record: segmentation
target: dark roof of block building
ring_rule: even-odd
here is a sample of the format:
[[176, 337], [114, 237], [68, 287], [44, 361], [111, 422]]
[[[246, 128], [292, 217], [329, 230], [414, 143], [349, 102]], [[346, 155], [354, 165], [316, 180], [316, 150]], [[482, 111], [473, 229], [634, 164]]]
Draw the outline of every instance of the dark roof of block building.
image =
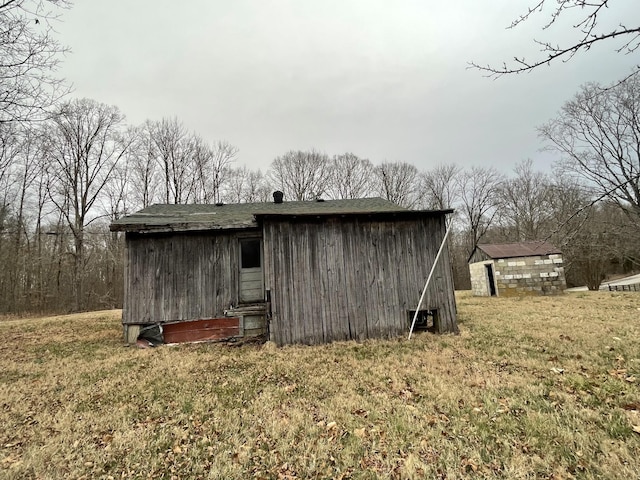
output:
[[419, 211], [406, 209], [382, 198], [362, 198], [362, 199], [295, 201], [279, 203], [268, 202], [231, 204], [186, 204], [182, 205], [164, 204], [153, 205], [111, 223], [110, 230], [115, 231], [148, 232], [193, 231], [256, 228], [260, 218], [287, 217], [356, 216], [366, 215], [376, 216], [393, 214], [404, 218], [418, 214], [449, 214], [453, 210], [433, 211]]
[[563, 253], [558, 248], [547, 242], [543, 241], [533, 241], [531, 242], [514, 243], [504, 244], [481, 244], [476, 247], [481, 250], [492, 259], [509, 258], [523, 257], [544, 255], [557, 254]]

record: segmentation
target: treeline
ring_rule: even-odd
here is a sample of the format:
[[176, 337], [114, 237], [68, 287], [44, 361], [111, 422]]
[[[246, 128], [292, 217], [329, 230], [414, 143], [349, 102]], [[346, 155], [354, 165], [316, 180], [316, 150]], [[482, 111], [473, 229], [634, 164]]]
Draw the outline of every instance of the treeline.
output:
[[139, 126], [128, 125], [119, 109], [87, 99], [65, 102], [49, 120], [34, 124], [0, 123], [0, 265], [0, 313], [10, 313], [81, 310], [118, 307], [122, 304], [123, 238], [107, 229], [110, 221], [154, 203], [231, 203], [270, 201], [273, 190], [285, 191], [285, 200], [332, 199], [380, 196], [405, 207], [427, 209], [455, 208], [452, 242], [456, 287], [469, 288], [467, 258], [477, 243], [549, 240], [564, 250], [569, 282], [598, 285], [605, 273], [629, 271], [637, 266], [640, 255], [636, 225], [618, 205], [600, 202], [591, 205], [594, 191], [558, 172], [551, 175], [535, 170], [532, 161], [520, 162], [508, 176], [491, 167], [464, 168], [454, 165], [439, 165], [423, 172], [403, 161], [376, 163], [352, 153], [330, 155], [316, 150], [289, 151], [274, 159], [265, 172], [239, 165], [239, 149], [225, 141], [208, 142], [175, 119], [150, 120]]
[[136, 126], [128, 125], [119, 109], [89, 99], [65, 101], [69, 88], [54, 74], [64, 48], [56, 41], [53, 25], [70, 2], [59, 0], [36, 2], [21, 0], [0, 4], [0, 18], [5, 35], [0, 38], [2, 92], [0, 103], [0, 313], [62, 311], [117, 307], [122, 304], [123, 239], [107, 230], [111, 221], [153, 203], [269, 202], [272, 190], [283, 190], [288, 200], [381, 196], [409, 208], [455, 208], [451, 248], [457, 289], [469, 287], [467, 257], [478, 242], [505, 242], [546, 239], [564, 249], [568, 281], [597, 287], [606, 273], [627, 272], [638, 267], [640, 235], [640, 75], [632, 75], [607, 87], [587, 83], [539, 132], [546, 144], [563, 156], [552, 174], [536, 171], [531, 161], [522, 162], [507, 176], [486, 165], [466, 169], [453, 165], [440, 165], [424, 171], [402, 161], [373, 162], [349, 152], [289, 151], [272, 160], [265, 172], [239, 165], [238, 148], [222, 140], [213, 143], [186, 129], [178, 119], [161, 119]]

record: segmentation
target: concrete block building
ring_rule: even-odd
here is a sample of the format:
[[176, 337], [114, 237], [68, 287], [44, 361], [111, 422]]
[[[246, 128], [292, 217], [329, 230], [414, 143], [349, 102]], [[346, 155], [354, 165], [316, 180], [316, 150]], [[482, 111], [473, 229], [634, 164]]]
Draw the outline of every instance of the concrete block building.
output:
[[478, 245], [472, 253], [469, 259], [469, 265], [472, 289], [474, 296], [511, 296], [550, 295], [561, 294], [566, 288], [562, 252], [552, 245], [546, 242], [526, 242], [507, 244], [490, 244]]

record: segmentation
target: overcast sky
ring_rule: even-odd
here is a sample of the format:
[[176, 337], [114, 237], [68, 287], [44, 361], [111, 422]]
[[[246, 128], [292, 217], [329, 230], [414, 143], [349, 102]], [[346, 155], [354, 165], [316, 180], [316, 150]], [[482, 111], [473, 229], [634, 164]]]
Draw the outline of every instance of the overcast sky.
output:
[[[611, 82], [626, 76], [640, 59], [640, 51], [630, 55], [615, 54], [617, 44], [605, 43], [586, 54], [527, 74], [491, 80], [466, 67], [469, 61], [498, 64], [518, 54], [533, 58], [539, 53], [532, 38], [559, 40], [572, 33], [568, 22], [541, 33], [541, 17], [510, 31], [505, 28], [533, 2], [525, 0], [390, 1], [378, 0], [195, 0], [181, 2], [158, 0], [78, 0], [57, 26], [61, 41], [72, 49], [60, 71], [74, 86], [74, 95], [118, 106], [132, 124], [174, 116], [209, 141], [226, 140], [239, 148], [238, 164], [265, 170], [273, 158], [291, 149], [317, 149], [332, 155], [349, 151], [373, 161], [406, 161], [426, 170], [440, 163], [493, 166], [507, 172], [520, 160], [531, 158], [539, 169], [549, 169], [554, 156], [538, 151], [543, 146], [535, 127], [552, 118], [565, 102], [587, 81]], [[618, 0], [602, 20], [614, 25], [626, 19], [640, 19], [639, 0]]]

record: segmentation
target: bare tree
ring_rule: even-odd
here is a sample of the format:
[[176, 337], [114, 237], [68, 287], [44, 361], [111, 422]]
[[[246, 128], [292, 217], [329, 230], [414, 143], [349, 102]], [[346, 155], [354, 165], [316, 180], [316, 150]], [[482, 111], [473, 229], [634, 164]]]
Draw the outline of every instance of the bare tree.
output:
[[157, 122], [149, 122], [148, 127], [154, 146], [154, 151], [163, 175], [164, 199], [165, 203], [182, 204], [188, 202], [194, 189], [194, 180], [195, 176], [194, 165], [192, 161], [193, 145], [184, 126], [176, 117], [172, 119], [163, 119]]
[[16, 125], [6, 124], [0, 123], [0, 208], [7, 207], [14, 193], [13, 187], [15, 183], [15, 169], [20, 153], [20, 135], [21, 133]]
[[461, 208], [461, 214], [468, 230], [467, 254], [470, 254], [487, 232], [493, 221], [500, 203], [499, 190], [504, 177], [494, 168], [486, 168], [474, 167], [470, 170], [464, 171], [458, 178], [458, 188], [460, 192]]
[[108, 106], [86, 98], [65, 103], [47, 133], [47, 157], [50, 162], [52, 181], [50, 188], [50, 197], [64, 219], [73, 237], [73, 266], [74, 310], [83, 309], [85, 304], [84, 287], [85, 248], [85, 228], [97, 217], [92, 217], [92, 213], [101, 195], [113, 177], [113, 172], [130, 147], [130, 141], [123, 141], [122, 132], [124, 117], [116, 107]]
[[32, 256], [33, 245], [28, 229], [29, 218], [31, 210], [31, 191], [32, 187], [42, 175], [42, 164], [41, 159], [42, 147], [38, 132], [30, 129], [25, 129], [18, 145], [20, 152], [16, 173], [18, 188], [15, 209], [15, 228], [12, 253], [14, 269], [11, 276], [11, 280], [13, 287], [12, 301], [16, 310], [25, 308], [33, 279]]
[[214, 198], [216, 202], [220, 202], [221, 191], [226, 180], [231, 165], [235, 160], [239, 151], [238, 148], [225, 141], [217, 141], [213, 147], [212, 152], [212, 160], [210, 170], [211, 185], [212, 185], [214, 193]]
[[566, 260], [566, 265], [568, 281], [581, 285], [586, 285], [589, 290], [598, 290], [610, 267], [612, 259], [616, 257], [616, 244], [623, 227], [616, 213], [612, 211], [611, 205], [601, 202], [584, 212], [583, 219], [568, 236], [571, 240], [564, 242], [563, 251]]
[[563, 154], [560, 172], [576, 176], [595, 188], [595, 193], [601, 198], [609, 198], [634, 216], [636, 222], [640, 226], [640, 77], [633, 78], [604, 90], [597, 84], [586, 84], [575, 97], [564, 105], [557, 118], [539, 128], [540, 135], [548, 141], [551, 148]]
[[[130, 203], [130, 192], [132, 188], [130, 174], [131, 171], [129, 163], [130, 159], [127, 155], [123, 155], [119, 160], [111, 172], [109, 180], [104, 187], [104, 191], [101, 197], [102, 212], [109, 221], [114, 221], [132, 212], [133, 209], [129, 207]], [[129, 140], [125, 138], [122, 139], [125, 143]]]
[[259, 170], [250, 170], [246, 178], [244, 193], [242, 200], [244, 202], [266, 202], [272, 200], [272, 193], [274, 190], [269, 184], [266, 176]]
[[507, 179], [503, 182], [499, 191], [501, 202], [499, 221], [509, 241], [522, 241], [541, 240], [549, 233], [552, 216], [552, 211], [550, 203], [553, 197], [552, 181], [546, 174], [534, 170], [532, 160], [528, 160], [518, 163], [514, 169], [515, 177]]
[[33, 272], [33, 289], [28, 294], [31, 301], [25, 310], [43, 311], [45, 307], [45, 300], [47, 297], [47, 292], [46, 285], [48, 278], [46, 266], [51, 260], [51, 256], [47, 254], [46, 243], [43, 238], [45, 235], [43, 225], [45, 220], [49, 199], [49, 178], [43, 144], [47, 141], [40, 135], [38, 143], [38, 157], [37, 174], [33, 183], [33, 187], [31, 192], [32, 200], [35, 204], [33, 211], [34, 218], [33, 233], [33, 238], [34, 247], [29, 262], [34, 265]]
[[421, 202], [425, 208], [441, 210], [451, 208], [456, 204], [459, 198], [459, 192], [457, 186], [457, 180], [462, 172], [461, 168], [454, 164], [445, 165], [441, 164], [430, 170], [420, 174], [420, 189], [422, 197]]
[[0, 123], [26, 121], [44, 118], [48, 115], [47, 111], [68, 91], [54, 73], [59, 62], [60, 56], [65, 50], [54, 38], [52, 24], [58, 17], [60, 9], [70, 4], [64, 0], [5, 0], [0, 3], [0, 67]]
[[236, 168], [232, 168], [229, 170], [228, 177], [223, 195], [223, 201], [227, 203], [242, 203], [245, 195], [246, 184], [250, 174], [250, 170], [245, 166]]
[[20, 226], [16, 217], [16, 198], [20, 196], [20, 172], [19, 160], [20, 148], [17, 127], [13, 125], [0, 123], [0, 258], [3, 268], [0, 272], [0, 297], [6, 299], [8, 304], [6, 308], [11, 310], [15, 305], [15, 291], [16, 287], [15, 280], [17, 268], [17, 260], [15, 248], [15, 241], [19, 239]]
[[551, 186], [552, 194], [548, 203], [551, 213], [551, 226], [548, 237], [554, 244], [562, 249], [564, 255], [567, 283], [574, 285], [586, 285], [591, 289], [597, 290], [607, 273], [627, 273], [640, 265], [640, 231], [629, 215], [614, 202], [607, 200], [599, 200], [593, 189], [580, 183], [577, 179], [566, 176], [557, 175]]
[[160, 202], [162, 184], [160, 168], [160, 164], [157, 160], [157, 155], [155, 143], [152, 137], [152, 130], [154, 126], [151, 121], [146, 121], [142, 126], [130, 129], [130, 134], [132, 137], [132, 144], [127, 156], [128, 174], [130, 182], [129, 202], [136, 208], [144, 208], [159, 200]]
[[371, 193], [373, 184], [372, 180], [373, 164], [367, 159], [363, 159], [352, 153], [343, 153], [345, 154], [333, 156], [331, 163], [331, 180], [326, 191], [331, 198], [342, 199], [348, 199], [368, 197]]
[[269, 169], [268, 174], [269, 181], [277, 188], [285, 192], [285, 198], [289, 197], [299, 201], [319, 197], [326, 193], [330, 180], [330, 162], [328, 156], [315, 150], [309, 151], [290, 151], [274, 159]]
[[404, 162], [386, 162], [377, 166], [374, 171], [376, 176], [376, 188], [380, 196], [403, 207], [412, 208], [417, 203], [419, 196], [418, 187], [418, 170], [414, 165]]
[[216, 199], [219, 190], [219, 185], [214, 181], [215, 173], [211, 172], [213, 164], [213, 153], [211, 149], [199, 135], [193, 135], [188, 139], [191, 143], [190, 147], [193, 166], [194, 197], [193, 199], [194, 203], [214, 203], [220, 201]]
[[235, 161], [238, 151], [236, 147], [225, 141], [217, 141], [212, 148], [207, 144], [198, 136], [194, 135], [191, 140], [192, 142], [192, 152], [195, 171], [195, 180], [196, 186], [195, 201], [201, 203], [217, 203], [221, 201], [222, 188], [227, 180], [230, 172], [231, 164]]
[[640, 45], [640, 28], [637, 24], [638, 18], [619, 18], [614, 27], [609, 27], [608, 23], [603, 19], [609, 8], [610, 0], [558, 0], [554, 2], [547, 0], [534, 0], [525, 12], [512, 22], [509, 28], [514, 29], [538, 14], [547, 13], [543, 31], [548, 32], [553, 31], [552, 27], [565, 21], [570, 23], [574, 33], [574, 37], [565, 43], [560, 43], [554, 40], [534, 40], [535, 44], [539, 47], [542, 53], [540, 57], [530, 60], [523, 56], [515, 56], [512, 63], [505, 63], [501, 66], [483, 65], [472, 62], [471, 66], [485, 72], [490, 76], [499, 76], [507, 74], [527, 72], [544, 65], [548, 65], [555, 61], [567, 61], [579, 53], [589, 51], [595, 44], [607, 41], [613, 41], [616, 53], [631, 53], [636, 51]]
[[231, 203], [265, 202], [270, 200], [272, 190], [267, 183], [265, 177], [260, 170], [252, 170], [243, 165], [242, 167], [230, 168], [227, 176], [227, 180], [224, 185], [223, 201]]

